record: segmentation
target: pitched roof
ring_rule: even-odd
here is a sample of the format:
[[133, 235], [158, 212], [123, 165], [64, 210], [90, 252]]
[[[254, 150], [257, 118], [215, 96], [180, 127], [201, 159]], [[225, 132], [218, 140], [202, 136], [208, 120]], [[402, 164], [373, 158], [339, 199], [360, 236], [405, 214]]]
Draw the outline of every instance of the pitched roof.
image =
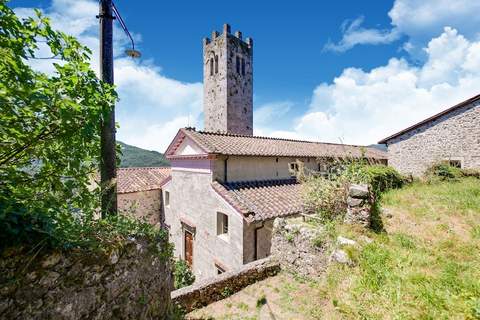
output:
[[480, 94], [459, 103], [451, 107], [446, 109], [441, 112], [434, 115], [415, 124], [392, 135], [386, 138], [385, 138], [378, 142], [380, 144], [384, 144], [388, 142], [388, 141], [417, 128], [425, 124], [434, 120], [455, 110], [468, 105], [478, 100], [480, 100]]
[[245, 217], [247, 221], [251, 222], [256, 221], [262, 221], [274, 218], [296, 214], [302, 212], [301, 185], [294, 179], [284, 179], [282, 180], [248, 181], [248, 182], [221, 183], [215, 180], [212, 184], [213, 189], [218, 193], [231, 205]]
[[167, 157], [172, 156], [185, 137], [189, 137], [192, 140], [207, 154], [239, 155], [254, 156], [316, 157], [360, 157], [364, 156], [368, 158], [383, 159], [387, 159], [387, 153], [375, 148], [361, 146], [294, 140], [268, 137], [241, 135], [226, 133], [218, 133], [202, 131], [197, 131], [193, 128], [182, 128], [166, 152]]
[[164, 167], [136, 167], [132, 168], [119, 168], [117, 171], [117, 193], [125, 193], [160, 189], [162, 185], [170, 179], [170, 168]]

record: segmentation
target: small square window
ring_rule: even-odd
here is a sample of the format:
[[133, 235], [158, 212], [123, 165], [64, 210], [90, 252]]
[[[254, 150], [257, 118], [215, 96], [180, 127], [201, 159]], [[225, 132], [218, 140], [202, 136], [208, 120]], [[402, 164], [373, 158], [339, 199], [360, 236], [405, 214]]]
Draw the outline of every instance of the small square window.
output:
[[217, 235], [229, 234], [228, 233], [228, 216], [220, 212], [217, 212]]
[[295, 176], [298, 172], [299, 170], [298, 163], [294, 162], [290, 162], [292, 163], [289, 163], [289, 169], [291, 176]]
[[170, 203], [170, 193], [167, 191], [165, 191], [165, 206], [168, 207], [169, 207]]
[[461, 160], [449, 160], [448, 162], [450, 166], [458, 168], [462, 168], [462, 165]]

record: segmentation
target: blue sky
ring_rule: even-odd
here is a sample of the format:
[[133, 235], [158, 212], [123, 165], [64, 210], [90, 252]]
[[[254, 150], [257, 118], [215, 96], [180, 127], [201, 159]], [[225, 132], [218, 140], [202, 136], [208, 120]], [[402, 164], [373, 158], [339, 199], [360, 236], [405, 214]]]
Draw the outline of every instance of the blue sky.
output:
[[[128, 44], [120, 29], [116, 30], [116, 80], [121, 101], [117, 104], [117, 119], [120, 124], [118, 139], [149, 149], [163, 150], [179, 127], [189, 125], [202, 126], [202, 53], [201, 40], [215, 29], [220, 31], [224, 22], [254, 39], [254, 134], [323, 141], [370, 144], [396, 131], [478, 92], [480, 50], [478, 28], [480, 20], [474, 13], [480, 9], [479, 1], [419, 1], [407, 0], [385, 1], [281, 1], [244, 1], [240, 2], [208, 1], [136, 1], [117, 0], [116, 4], [143, 54], [141, 60], [131, 61], [120, 54]], [[75, 35], [96, 52], [98, 29], [95, 17], [97, 2], [85, 0], [25, 1], [14, 0], [9, 3], [21, 15], [28, 15], [32, 7], [40, 8], [53, 19], [54, 26]], [[34, 66], [47, 72], [52, 70], [43, 64]], [[94, 68], [99, 59], [94, 55]]]

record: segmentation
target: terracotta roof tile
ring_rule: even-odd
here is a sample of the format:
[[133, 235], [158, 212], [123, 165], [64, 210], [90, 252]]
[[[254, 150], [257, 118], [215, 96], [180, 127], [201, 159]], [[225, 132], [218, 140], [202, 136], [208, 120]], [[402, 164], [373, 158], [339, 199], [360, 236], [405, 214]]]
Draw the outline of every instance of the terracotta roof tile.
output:
[[281, 180], [272, 180], [256, 181], [238, 182], [222, 184], [217, 181], [212, 183], [212, 187], [230, 204], [238, 211], [243, 214], [248, 221], [262, 221], [274, 218], [296, 214], [302, 212], [301, 185], [294, 179], [285, 179]]
[[[192, 128], [184, 128], [179, 131], [189, 137], [208, 153], [213, 154], [263, 156], [309, 157], [353, 157], [357, 158], [363, 155], [368, 158], [381, 159], [387, 159], [387, 153], [372, 147], [305, 141], [256, 136], [238, 135], [226, 133], [217, 133], [202, 131], [197, 131]], [[169, 146], [168, 155], [172, 155], [174, 151]], [[171, 147], [175, 150], [175, 145]]]
[[170, 173], [171, 169], [166, 167], [137, 167], [133, 168], [119, 168], [117, 171], [117, 193], [125, 193], [160, 189], [163, 183], [167, 181], [170, 177]]

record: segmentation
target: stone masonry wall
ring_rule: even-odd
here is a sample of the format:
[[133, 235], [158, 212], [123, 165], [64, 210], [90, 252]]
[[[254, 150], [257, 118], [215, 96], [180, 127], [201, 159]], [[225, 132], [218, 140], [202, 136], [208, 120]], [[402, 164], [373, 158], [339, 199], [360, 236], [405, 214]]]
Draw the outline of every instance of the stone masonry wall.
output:
[[318, 242], [314, 239], [321, 239], [323, 229], [321, 227], [313, 228], [302, 223], [300, 218], [291, 219], [287, 218], [276, 218], [274, 223], [271, 250], [272, 257], [281, 264], [282, 269], [288, 270], [304, 276], [315, 276], [321, 274], [327, 267], [329, 260], [328, 255], [329, 243], [321, 241]]
[[473, 103], [457, 109], [453, 111], [389, 141], [388, 146], [389, 164], [403, 174], [411, 174], [415, 176], [421, 176], [432, 163], [443, 160], [461, 160], [464, 168], [480, 168], [480, 100]]
[[[198, 280], [211, 277], [217, 274], [216, 264], [223, 266], [228, 271], [233, 269], [243, 264], [243, 217], [215, 192], [211, 186], [212, 180], [211, 174], [179, 170], [173, 166], [171, 182], [164, 186], [164, 191], [170, 192], [170, 204], [165, 209], [165, 223], [169, 226], [170, 239], [175, 247], [175, 256], [185, 260], [185, 241], [184, 235], [187, 230], [193, 233], [193, 264], [192, 268]], [[220, 236], [217, 235], [217, 211], [228, 216], [228, 233]]]
[[[204, 93], [204, 126], [207, 131], [252, 135], [253, 131], [253, 43], [250, 38], [245, 42], [242, 38], [241, 33], [231, 34], [229, 25], [224, 25], [223, 33], [219, 34], [214, 31], [211, 39], [205, 38], [203, 45]], [[218, 61], [218, 71], [215, 66], [212, 75], [211, 68], [211, 60]], [[244, 73], [241, 66], [237, 71], [237, 57], [244, 68]]]
[[161, 189], [153, 190], [136, 192], [126, 193], [120, 193], [117, 195], [118, 209], [122, 214], [128, 215], [140, 219], [144, 219], [154, 225], [160, 224], [161, 205], [162, 207], [161, 198]]
[[173, 287], [170, 264], [162, 260], [158, 254], [152, 254], [152, 248], [147, 242], [140, 240], [131, 240], [122, 247], [107, 254], [95, 253], [89, 251], [73, 250], [66, 252], [56, 251], [35, 255], [35, 251], [17, 248], [3, 251], [0, 261], [0, 319], [165, 319], [170, 307], [170, 293]]
[[278, 263], [267, 258], [244, 265], [239, 268], [222, 274], [212, 278], [205, 279], [190, 286], [179, 289], [172, 292], [172, 302], [182, 307], [187, 312], [202, 307], [219, 300], [223, 299], [232, 294], [239, 291], [245, 287], [256, 282], [276, 274], [280, 271], [280, 267]]

